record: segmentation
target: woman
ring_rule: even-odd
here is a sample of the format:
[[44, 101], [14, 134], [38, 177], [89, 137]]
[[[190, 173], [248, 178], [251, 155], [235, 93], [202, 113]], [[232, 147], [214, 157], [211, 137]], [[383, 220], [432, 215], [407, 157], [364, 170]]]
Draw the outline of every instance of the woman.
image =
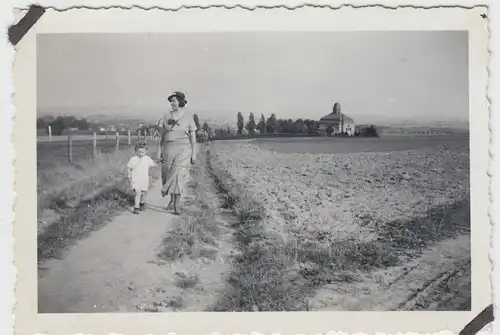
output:
[[172, 110], [160, 120], [158, 124], [162, 130], [158, 147], [157, 158], [161, 161], [162, 189], [162, 197], [170, 193], [170, 201], [167, 207], [168, 210], [173, 209], [175, 214], [179, 215], [179, 201], [185, 187], [189, 173], [189, 168], [190, 164], [194, 164], [196, 157], [196, 134], [197, 128], [192, 114], [183, 109], [187, 103], [185, 96], [182, 92], [174, 92], [168, 97]]

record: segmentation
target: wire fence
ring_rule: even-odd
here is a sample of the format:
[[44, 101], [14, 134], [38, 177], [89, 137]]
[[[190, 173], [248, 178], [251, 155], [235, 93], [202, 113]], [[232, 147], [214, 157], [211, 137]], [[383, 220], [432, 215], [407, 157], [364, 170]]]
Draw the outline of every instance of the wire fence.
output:
[[76, 135], [69, 133], [63, 137], [60, 137], [37, 141], [37, 168], [43, 168], [53, 166], [58, 164], [71, 163], [78, 161], [91, 159], [102, 153], [110, 153], [128, 149], [132, 147], [137, 141], [146, 140], [150, 145], [158, 143], [159, 137], [154, 134], [138, 133], [133, 136], [130, 132], [125, 135], [116, 132], [114, 136], [108, 135], [100, 136], [95, 133], [91, 135]]

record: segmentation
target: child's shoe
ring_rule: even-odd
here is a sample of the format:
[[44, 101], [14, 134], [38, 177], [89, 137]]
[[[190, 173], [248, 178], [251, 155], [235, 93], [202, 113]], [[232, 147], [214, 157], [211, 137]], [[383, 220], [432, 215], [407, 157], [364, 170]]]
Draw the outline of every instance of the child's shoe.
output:
[[133, 211], [134, 214], [139, 214], [139, 208], [134, 208]]
[[140, 209], [141, 211], [145, 211], [145, 203], [140, 203]]

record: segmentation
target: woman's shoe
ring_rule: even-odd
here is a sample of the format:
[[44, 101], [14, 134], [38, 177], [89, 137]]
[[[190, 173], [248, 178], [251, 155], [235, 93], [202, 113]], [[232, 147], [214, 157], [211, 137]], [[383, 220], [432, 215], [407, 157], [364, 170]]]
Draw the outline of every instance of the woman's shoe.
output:
[[139, 214], [140, 212], [139, 208], [134, 208], [133, 210], [133, 214]]

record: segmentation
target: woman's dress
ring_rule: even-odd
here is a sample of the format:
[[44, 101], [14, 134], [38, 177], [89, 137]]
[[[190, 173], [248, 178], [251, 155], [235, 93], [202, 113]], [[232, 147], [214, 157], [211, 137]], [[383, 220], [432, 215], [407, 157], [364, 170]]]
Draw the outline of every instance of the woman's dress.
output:
[[193, 115], [181, 109], [179, 118], [175, 119], [170, 113], [158, 122], [164, 131], [160, 140], [162, 142], [161, 153], [162, 162], [161, 167], [162, 185], [163, 183], [162, 193], [167, 194], [174, 194], [178, 195], [182, 194], [188, 179], [191, 160], [192, 149], [190, 140], [191, 132], [198, 130], [194, 121]]

